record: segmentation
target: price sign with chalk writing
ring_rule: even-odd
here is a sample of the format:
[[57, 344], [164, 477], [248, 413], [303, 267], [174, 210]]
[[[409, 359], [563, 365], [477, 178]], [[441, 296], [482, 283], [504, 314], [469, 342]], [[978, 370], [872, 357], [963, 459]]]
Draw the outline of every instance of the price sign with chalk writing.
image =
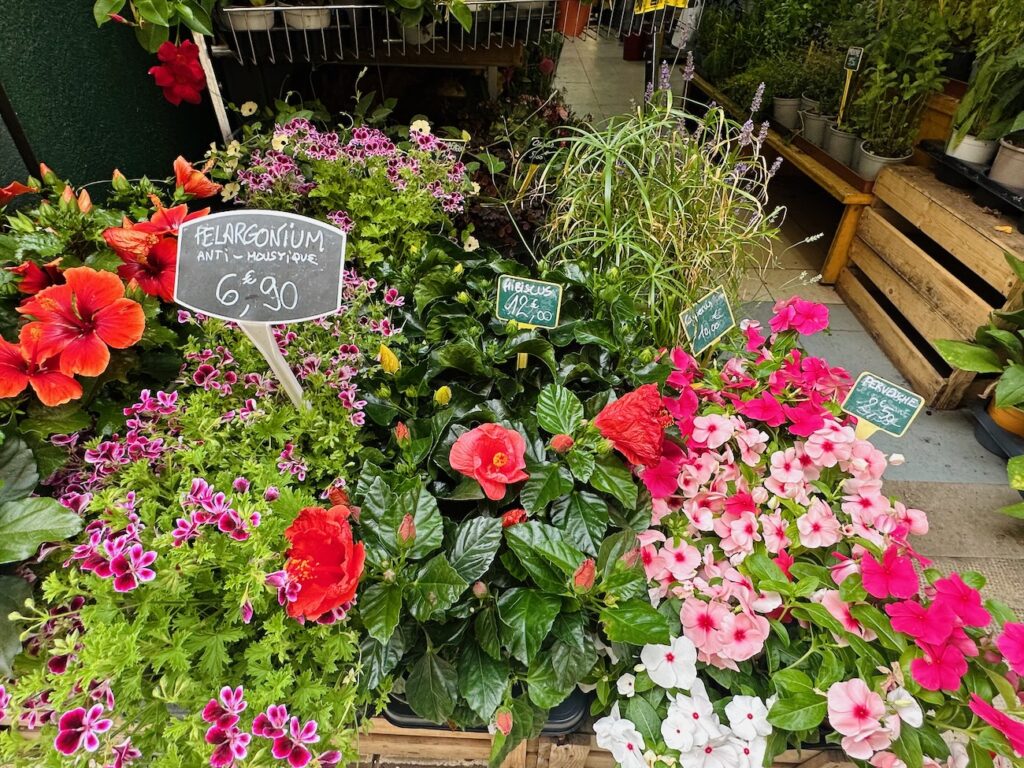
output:
[[[868, 372], [864, 372], [858, 378], [841, 406], [843, 411], [858, 418], [858, 436], [868, 436], [878, 429], [896, 437], [903, 436], [924, 405], [924, 398], [913, 392]], [[862, 427], [865, 422], [868, 428]]]
[[532, 165], [540, 165], [546, 163], [557, 154], [559, 148], [548, 143], [539, 137], [535, 137], [531, 142], [529, 148], [523, 153], [523, 161]]
[[730, 304], [723, 288], [718, 287], [707, 294], [694, 305], [682, 313], [683, 329], [691, 344], [693, 354], [699, 354], [710, 348], [736, 325]]
[[175, 290], [174, 298], [177, 303], [204, 314], [222, 319], [247, 323], [272, 324], [308, 320], [332, 314], [341, 306], [342, 278], [346, 236], [341, 230], [322, 222], [294, 214], [267, 210], [245, 210], [218, 213], [188, 221], [179, 229]]
[[496, 316], [503, 321], [514, 321], [524, 325], [547, 328], [554, 328], [558, 326], [563, 288], [560, 284], [502, 274], [498, 279]]

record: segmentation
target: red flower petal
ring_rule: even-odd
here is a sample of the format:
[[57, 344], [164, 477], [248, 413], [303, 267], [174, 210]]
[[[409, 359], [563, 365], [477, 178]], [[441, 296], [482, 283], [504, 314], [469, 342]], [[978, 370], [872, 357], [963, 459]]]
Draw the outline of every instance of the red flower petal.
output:
[[145, 316], [141, 305], [129, 299], [118, 299], [95, 314], [94, 319], [95, 331], [99, 338], [113, 348], [122, 349], [132, 346], [141, 339], [145, 326]]
[[104, 371], [109, 363], [110, 354], [106, 344], [94, 332], [78, 337], [70, 342], [62, 351], [60, 357], [60, 369], [63, 374], [70, 375], [80, 374], [89, 377], [98, 376]]

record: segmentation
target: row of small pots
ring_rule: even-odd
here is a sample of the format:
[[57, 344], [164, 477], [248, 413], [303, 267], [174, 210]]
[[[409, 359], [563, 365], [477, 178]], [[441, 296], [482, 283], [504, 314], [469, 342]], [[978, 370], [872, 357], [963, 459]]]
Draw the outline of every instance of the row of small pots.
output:
[[946, 154], [967, 163], [983, 167], [992, 164], [987, 173], [990, 179], [1016, 192], [1024, 193], [1024, 147], [1016, 146], [1005, 139], [993, 140], [982, 140], [972, 135], [967, 135], [955, 146], [951, 137], [946, 149]]
[[902, 164], [911, 158], [912, 152], [901, 158], [890, 158], [874, 154], [867, 149], [867, 142], [861, 141], [857, 135], [837, 128], [834, 116], [820, 114], [820, 103], [805, 96], [798, 98], [774, 98], [773, 103], [773, 115], [775, 122], [793, 130], [798, 130], [806, 140], [819, 147], [839, 162], [851, 168], [864, 179], [874, 180], [885, 166]]

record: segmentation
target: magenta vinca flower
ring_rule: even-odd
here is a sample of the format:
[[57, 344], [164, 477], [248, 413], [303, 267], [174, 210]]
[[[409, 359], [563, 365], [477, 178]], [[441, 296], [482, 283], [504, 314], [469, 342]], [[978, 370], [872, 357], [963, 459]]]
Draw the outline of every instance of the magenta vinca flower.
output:
[[145, 551], [142, 544], [136, 543], [126, 548], [112, 558], [110, 562], [110, 568], [111, 574], [114, 578], [114, 589], [118, 592], [129, 592], [138, 587], [140, 583], [149, 582], [155, 578], [156, 572], [149, 567], [155, 560], [157, 556], [156, 551]]
[[292, 717], [289, 726], [289, 735], [276, 738], [273, 744], [272, 753], [275, 758], [288, 761], [291, 768], [303, 768], [312, 760], [312, 754], [304, 745], [318, 742], [317, 727], [316, 721], [312, 720], [300, 725], [300, 720], [296, 717]]
[[244, 699], [244, 691], [242, 685], [233, 689], [229, 686], [224, 686], [219, 693], [219, 702], [211, 698], [204, 708], [201, 715], [203, 720], [223, 729], [229, 728], [237, 723], [240, 715], [247, 707], [247, 703]]
[[208, 743], [215, 746], [210, 758], [210, 765], [216, 768], [228, 768], [234, 764], [235, 760], [243, 760], [247, 755], [247, 751], [251, 738], [250, 734], [241, 730], [234, 725], [224, 728], [214, 725], [207, 732], [205, 738]]
[[110, 719], [101, 717], [104, 711], [102, 705], [96, 704], [87, 710], [81, 707], [70, 710], [61, 716], [58, 723], [58, 733], [54, 743], [55, 749], [65, 755], [73, 755], [80, 747], [89, 752], [95, 752], [100, 746], [99, 735], [109, 730], [113, 724]]
[[270, 705], [265, 713], [258, 714], [253, 722], [252, 730], [254, 735], [270, 739], [275, 739], [285, 736], [289, 718], [286, 705]]

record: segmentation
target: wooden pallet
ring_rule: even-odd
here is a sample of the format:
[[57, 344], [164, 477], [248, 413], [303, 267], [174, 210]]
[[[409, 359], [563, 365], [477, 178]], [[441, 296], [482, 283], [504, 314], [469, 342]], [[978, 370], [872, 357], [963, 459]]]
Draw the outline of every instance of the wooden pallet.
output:
[[[1021, 303], [1021, 285], [1004, 257], [1005, 252], [1024, 259], [1024, 238], [1009, 220], [977, 207], [966, 194], [938, 181], [930, 171], [922, 167], [904, 166], [884, 170], [875, 184], [876, 203], [863, 212], [847, 260], [839, 271], [837, 291], [909, 382], [934, 408], [957, 408], [975, 374], [948, 368], [931, 342], [937, 339], [972, 339], [976, 328], [986, 322], [994, 309], [1017, 309]], [[1010, 227], [1010, 232], [1002, 232], [997, 227]]]
[[[491, 747], [491, 737], [486, 733], [453, 731], [436, 729], [413, 729], [394, 726], [382, 718], [375, 718], [370, 723], [370, 731], [362, 735], [358, 746], [362, 766], [415, 766], [419, 768], [450, 766], [465, 768], [486, 765]], [[616, 764], [610, 753], [597, 747], [592, 733], [581, 732], [562, 736], [546, 736], [523, 743], [506, 758], [502, 768], [615, 768]], [[791, 750], [780, 755], [774, 763], [775, 768], [854, 768], [841, 752], [830, 750]]]

